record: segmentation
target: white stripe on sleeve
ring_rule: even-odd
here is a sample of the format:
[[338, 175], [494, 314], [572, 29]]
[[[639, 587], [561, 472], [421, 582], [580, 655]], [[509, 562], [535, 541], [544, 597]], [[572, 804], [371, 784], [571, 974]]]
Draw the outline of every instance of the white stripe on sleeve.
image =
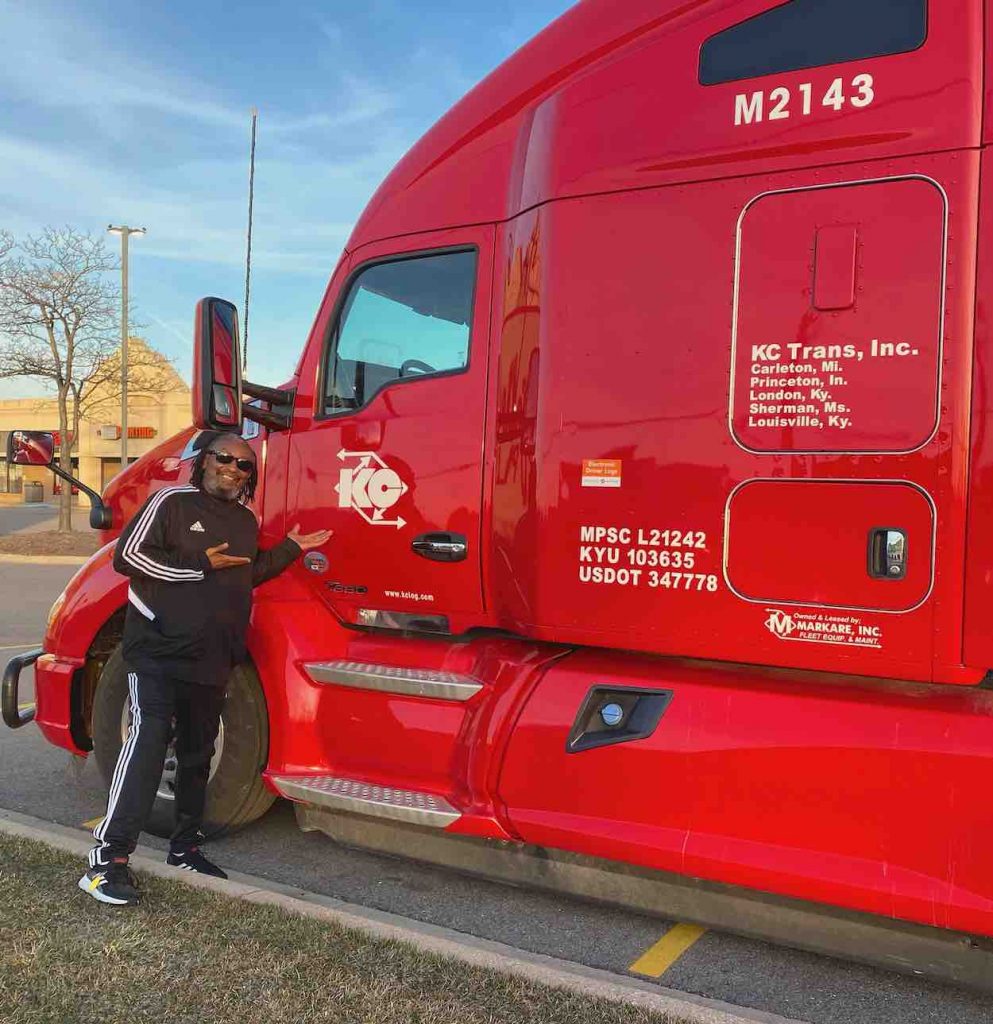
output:
[[122, 557], [133, 566], [149, 576], [171, 582], [200, 581], [204, 579], [204, 570], [178, 569], [158, 563], [139, 550], [141, 543], [146, 539], [156, 515], [166, 499], [173, 494], [196, 492], [197, 488], [189, 486], [165, 488], [156, 493], [146, 507], [122, 552]]

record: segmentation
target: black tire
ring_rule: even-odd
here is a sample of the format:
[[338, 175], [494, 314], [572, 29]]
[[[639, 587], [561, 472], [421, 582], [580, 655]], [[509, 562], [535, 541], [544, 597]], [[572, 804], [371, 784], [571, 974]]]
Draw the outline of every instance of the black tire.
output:
[[[203, 832], [209, 838], [244, 826], [262, 816], [276, 798], [263, 784], [260, 774], [265, 765], [268, 749], [268, 720], [263, 692], [256, 673], [250, 665], [239, 665], [232, 672], [228, 682], [228, 694], [222, 714], [222, 742], [209, 779]], [[95, 757], [104, 780], [109, 788], [123, 741], [122, 722], [127, 694], [127, 673], [119, 645], [107, 660], [98, 682], [93, 702], [92, 731]], [[160, 788], [145, 830], [167, 838], [174, 829], [174, 802]]]

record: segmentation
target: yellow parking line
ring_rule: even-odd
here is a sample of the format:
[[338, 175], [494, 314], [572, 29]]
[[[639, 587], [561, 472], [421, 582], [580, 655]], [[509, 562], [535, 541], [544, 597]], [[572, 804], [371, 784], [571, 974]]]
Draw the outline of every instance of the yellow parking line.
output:
[[661, 976], [670, 967], [707, 931], [704, 927], [688, 924], [676, 924], [657, 942], [629, 967], [630, 972], [656, 978]]
[[92, 830], [99, 822], [103, 820], [103, 814], [90, 820], [83, 822], [80, 827], [88, 830]]
[[35, 707], [35, 702], [27, 702], [18, 704], [18, 709], [22, 710]]

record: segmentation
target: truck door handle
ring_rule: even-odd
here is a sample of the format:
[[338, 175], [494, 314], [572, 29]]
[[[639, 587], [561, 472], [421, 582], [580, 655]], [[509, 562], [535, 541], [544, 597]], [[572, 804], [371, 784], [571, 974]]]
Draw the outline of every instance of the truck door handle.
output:
[[874, 528], [869, 531], [868, 552], [868, 570], [870, 577], [891, 580], [902, 580], [907, 574], [907, 535], [905, 529], [891, 528]]
[[437, 561], [452, 562], [464, 560], [467, 555], [467, 540], [463, 535], [446, 532], [437, 532], [420, 535], [412, 541], [411, 546], [414, 552], [422, 557]]

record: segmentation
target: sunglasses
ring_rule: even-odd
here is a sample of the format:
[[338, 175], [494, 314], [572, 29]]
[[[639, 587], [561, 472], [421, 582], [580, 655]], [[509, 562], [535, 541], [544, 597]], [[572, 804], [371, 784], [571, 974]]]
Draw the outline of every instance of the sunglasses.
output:
[[250, 459], [245, 459], [237, 458], [229, 453], [211, 450], [207, 453], [215, 458], [216, 462], [222, 465], [228, 465], [234, 462], [238, 470], [244, 473], [250, 473], [254, 468], [254, 461]]

